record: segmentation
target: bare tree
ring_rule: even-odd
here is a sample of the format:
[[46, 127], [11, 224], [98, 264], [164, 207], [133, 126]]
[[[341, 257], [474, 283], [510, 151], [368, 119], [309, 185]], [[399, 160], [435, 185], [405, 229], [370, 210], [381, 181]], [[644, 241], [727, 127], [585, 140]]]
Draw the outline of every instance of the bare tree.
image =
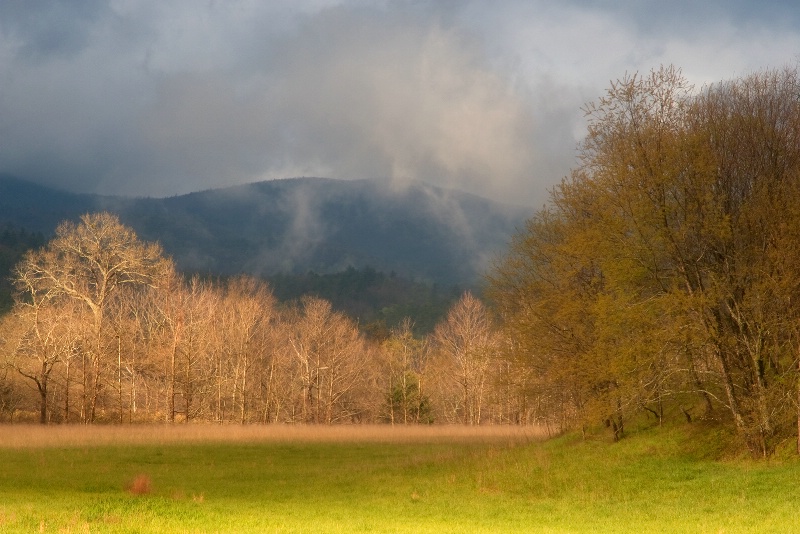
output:
[[458, 302], [452, 307], [445, 320], [437, 326], [433, 335], [435, 346], [445, 367], [450, 367], [452, 374], [452, 378], [458, 385], [461, 392], [461, 412], [463, 423], [471, 425], [480, 424], [483, 403], [494, 353], [497, 349], [497, 337], [487, 310], [483, 304], [469, 292], [466, 292]]
[[356, 413], [348, 396], [363, 377], [366, 353], [364, 343], [355, 325], [343, 315], [332, 311], [330, 302], [318, 298], [304, 297], [300, 309], [295, 312], [288, 339], [296, 365], [298, 379], [300, 384], [299, 417], [300, 421], [327, 424], [352, 418]]
[[87, 309], [92, 318], [92, 339], [83, 346], [84, 380], [82, 419], [88, 423], [94, 420], [102, 382], [102, 371], [112, 351], [108, 333], [108, 309], [113, 299], [118, 296], [119, 289], [126, 286], [154, 285], [172, 269], [171, 263], [163, 258], [161, 248], [156, 244], [145, 243], [139, 240], [134, 231], [120, 223], [117, 217], [108, 213], [82, 215], [79, 223], [65, 222], [58, 226], [54, 239], [42, 249], [29, 252], [15, 269], [15, 275], [19, 289], [27, 292], [35, 302], [48, 301], [57, 302], [68, 299]]
[[11, 353], [10, 363], [18, 373], [35, 384], [39, 397], [39, 423], [46, 424], [49, 419], [48, 407], [51, 393], [51, 380], [57, 367], [69, 364], [78, 349], [80, 341], [80, 322], [72, 303], [68, 302], [58, 308], [38, 302], [27, 305], [17, 304], [9, 319], [15, 321], [17, 333]]
[[267, 359], [269, 350], [269, 331], [271, 327], [275, 299], [265, 283], [250, 277], [239, 277], [230, 281], [226, 289], [221, 312], [221, 325], [224, 342], [223, 347], [228, 371], [232, 374], [231, 393], [232, 405], [238, 408], [238, 421], [243, 424], [248, 421], [249, 413], [253, 403], [253, 392], [259, 385], [254, 378], [254, 367]]
[[187, 289], [188, 295], [184, 317], [184, 351], [179, 384], [185, 408], [185, 418], [187, 422], [193, 418], [202, 416], [208, 405], [202, 402], [213, 391], [210, 370], [214, 351], [218, 349], [219, 336], [215, 326], [219, 320], [221, 295], [219, 290], [210, 284], [201, 282], [198, 277], [193, 277]]

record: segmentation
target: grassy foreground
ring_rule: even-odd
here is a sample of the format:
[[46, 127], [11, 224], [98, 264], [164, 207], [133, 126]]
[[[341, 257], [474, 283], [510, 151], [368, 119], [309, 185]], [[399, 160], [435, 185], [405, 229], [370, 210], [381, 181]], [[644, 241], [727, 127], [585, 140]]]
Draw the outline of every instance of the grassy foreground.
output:
[[523, 433], [423, 429], [315, 430], [283, 432], [265, 427], [254, 429], [218, 428], [210, 432], [163, 428], [87, 429], [83, 428], [0, 426], [0, 532], [574, 532], [800, 532], [800, 461], [789, 459], [758, 462], [747, 460], [716, 461], [702, 445], [693, 447], [692, 427], [646, 430], [616, 444], [570, 436], [543, 442]]

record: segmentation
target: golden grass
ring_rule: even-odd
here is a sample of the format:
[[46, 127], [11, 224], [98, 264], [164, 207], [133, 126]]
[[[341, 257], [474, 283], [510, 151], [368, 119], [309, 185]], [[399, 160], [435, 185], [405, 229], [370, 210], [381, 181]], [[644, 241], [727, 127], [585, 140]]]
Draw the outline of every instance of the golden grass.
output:
[[547, 438], [547, 433], [544, 428], [533, 426], [506, 426], [502, 425], [480, 426], [439, 425], [427, 426], [353, 425], [326, 426], [304, 425], [224, 425], [202, 424], [90, 425], [57, 425], [47, 426], [28, 424], [0, 425], [0, 448], [75, 447], [115, 445], [199, 443], [206, 442], [239, 442], [243, 443], [266, 442], [385, 442], [389, 443], [459, 441], [527, 441]]

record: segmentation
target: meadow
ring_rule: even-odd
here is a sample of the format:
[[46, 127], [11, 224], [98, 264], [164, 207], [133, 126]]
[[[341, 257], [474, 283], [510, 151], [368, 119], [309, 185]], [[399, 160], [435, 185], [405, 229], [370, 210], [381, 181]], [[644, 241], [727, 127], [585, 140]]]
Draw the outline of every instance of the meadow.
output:
[[547, 440], [539, 429], [502, 427], [238, 427], [234, 426], [44, 427], [13, 425], [0, 427], [0, 532], [111, 533], [120, 532], [350, 532], [785, 532], [800, 531], [800, 462], [787, 452], [767, 461], [723, 456], [712, 431], [691, 425], [642, 430], [615, 444], [602, 433], [585, 440], [574, 434]]

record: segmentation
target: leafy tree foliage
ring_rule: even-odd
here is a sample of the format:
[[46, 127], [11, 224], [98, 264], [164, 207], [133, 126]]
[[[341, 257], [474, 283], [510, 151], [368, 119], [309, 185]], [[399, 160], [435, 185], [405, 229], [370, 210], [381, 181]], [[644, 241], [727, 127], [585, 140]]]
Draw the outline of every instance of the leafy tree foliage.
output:
[[427, 340], [415, 337], [413, 333], [413, 325], [410, 319], [406, 318], [396, 328], [392, 329], [390, 336], [382, 343], [384, 357], [382, 361], [383, 373], [387, 383], [384, 387], [386, 393], [385, 419], [392, 424], [429, 423], [433, 421], [433, 416], [429, 394], [423, 387], [427, 388], [427, 373], [430, 356], [430, 345]]
[[766, 454], [791, 431], [798, 414], [798, 357], [800, 213], [800, 80], [796, 69], [763, 72], [694, 91], [674, 67], [665, 67], [644, 76], [636, 74], [613, 83], [605, 96], [585, 108], [590, 128], [581, 148], [581, 164], [552, 193], [552, 205], [535, 216], [515, 239], [510, 252], [491, 273], [491, 292], [510, 338], [531, 367], [537, 369], [536, 395], [565, 419], [580, 424], [603, 421], [620, 437], [627, 417], [642, 409], [662, 419], [665, 405], [682, 410], [686, 417], [725, 415], [754, 453]]

